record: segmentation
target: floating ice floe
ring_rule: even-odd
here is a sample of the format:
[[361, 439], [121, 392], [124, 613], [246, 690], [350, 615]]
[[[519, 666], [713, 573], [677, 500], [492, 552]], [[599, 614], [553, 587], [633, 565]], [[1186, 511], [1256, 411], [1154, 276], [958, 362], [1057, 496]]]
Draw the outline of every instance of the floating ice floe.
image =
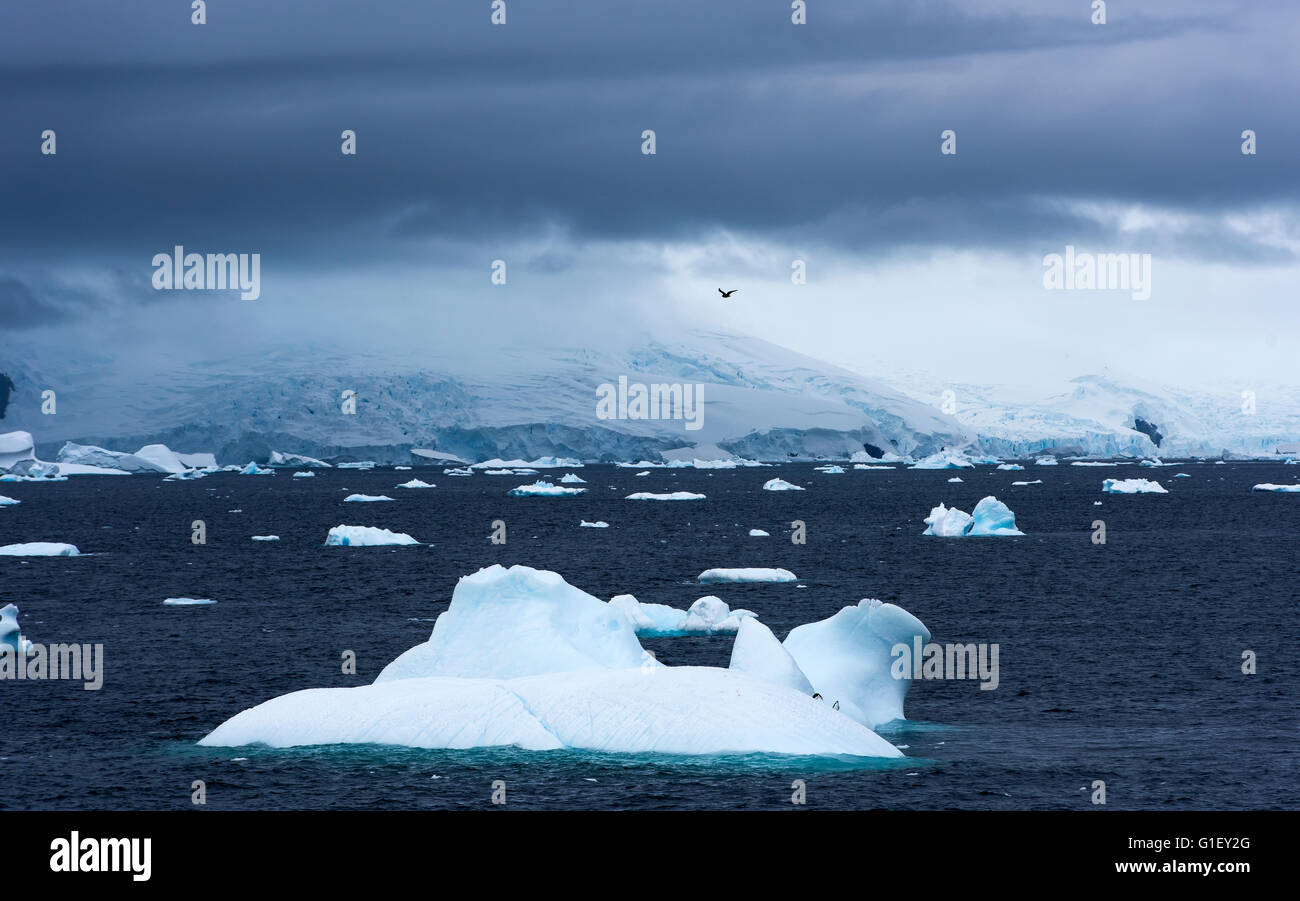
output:
[[1080, 467], [1114, 467], [1120, 465], [1116, 462], [1096, 461], [1074, 461], [1069, 465]]
[[559, 480], [561, 484], [586, 484], [587, 481], [572, 473], [567, 473]]
[[457, 477], [465, 477], [472, 476], [473, 474], [472, 470], [465, 468], [454, 468], [443, 469], [443, 474], [445, 475]]
[[795, 627], [782, 644], [828, 707], [838, 701], [842, 713], [870, 729], [904, 717], [904, 700], [912, 679], [895, 677], [891, 670], [896, 660], [893, 650], [897, 645], [924, 646], [931, 638], [930, 632], [920, 620], [900, 607], [873, 599], [863, 599], [857, 605], [845, 607], [828, 619]]
[[788, 570], [779, 568], [713, 568], [701, 572], [697, 577], [698, 583], [777, 582], [792, 582], [797, 581], [797, 576]]
[[1300, 493], [1300, 484], [1288, 484], [1288, 485], [1269, 483], [1256, 484], [1252, 488], [1253, 491], [1262, 491], [1292, 493]]
[[1006, 463], [997, 465], [996, 469], [1002, 471], [1022, 471], [1025, 467], [1018, 464]]
[[22, 634], [17, 619], [20, 610], [12, 603], [0, 608], [0, 648], [8, 648], [16, 652], [30, 651], [33, 646]]
[[858, 463], [853, 465], [853, 470], [888, 470], [892, 471], [895, 467], [882, 465], [873, 465]]
[[583, 519], [580, 523], [580, 527], [595, 528], [609, 528], [609, 523], [602, 521], [588, 522]]
[[1035, 485], [1039, 484], [1043, 484], [1042, 480], [1020, 481], [1014, 481], [1011, 486], [1016, 486], [1021, 487]]
[[948, 483], [963, 483], [964, 480], [959, 477], [955, 477], [948, 479]]
[[361, 461], [357, 462], [346, 462], [337, 464], [337, 468], [341, 469], [356, 470], [370, 470], [375, 468], [378, 464], [374, 461]]
[[492, 476], [509, 475], [515, 475], [517, 471], [510, 469], [491, 469], [487, 470], [482, 470], [483, 474]]
[[259, 467], [256, 462], [251, 461], [245, 466], [238, 470], [239, 474], [244, 475], [274, 475], [275, 469]]
[[640, 471], [634, 474], [637, 477], [645, 477], [651, 475], [651, 473], [648, 469], [643, 471]]
[[170, 474], [164, 478], [164, 481], [173, 480], [194, 480], [206, 477], [208, 473], [199, 469], [190, 469], [179, 472]]
[[0, 496], [0, 506], [6, 506], [17, 505], [21, 503], [21, 501], [16, 499], [1, 495]]
[[763, 530], [759, 529], [752, 529], [747, 533], [751, 537], [770, 537], [769, 533]]
[[1188, 474], [1179, 472], [1172, 477], [1177, 478], [1188, 478], [1192, 477]]
[[131, 472], [157, 472], [175, 475], [194, 469], [216, 469], [215, 455], [208, 453], [185, 454], [176, 452], [162, 444], [148, 445], [133, 453], [112, 451], [96, 446], [66, 442], [56, 455], [60, 470], [63, 474], [82, 474]]
[[917, 470], [973, 468], [975, 463], [963, 454], [952, 452], [938, 452], [922, 459], [907, 468]]
[[436, 488], [436, 484], [425, 482], [417, 478], [412, 479], [394, 487], [399, 488], [414, 489], [425, 488]]
[[80, 556], [80, 551], [75, 545], [63, 543], [38, 542], [0, 546], [0, 555], [7, 556]]
[[279, 541], [280, 537], [277, 535], [262, 535], [258, 536], [252, 536], [250, 540], [264, 542]]
[[[889, 677], [890, 643], [911, 640], [900, 623], [909, 614], [877, 615], [876, 630], [820, 628], [786, 647], [813, 686], [824, 693], [795, 644], [832, 663], [824, 682], [838, 690], [842, 710], [772, 678], [768, 649], [757, 647], [759, 675], [740, 668], [662, 666], [641, 648], [633, 626], [622, 612], [567, 584], [558, 574], [521, 567], [492, 566], [459, 581], [448, 609], [439, 618], [428, 641], [397, 657], [370, 686], [312, 689], [280, 696], [229, 718], [199, 743], [206, 746], [268, 745], [274, 747], [362, 743], [437, 748], [512, 746], [533, 750], [576, 749], [604, 752], [704, 755], [753, 753], [898, 758], [903, 754], [865, 725], [867, 710], [899, 716], [908, 682]], [[889, 682], [891, 697], [885, 700], [870, 675], [879, 670]], [[848, 661], [867, 653], [877, 659]]]
[[315, 473], [307, 471], [301, 471], [293, 473], [292, 478], [310, 478], [315, 477]]
[[1054, 466], [1058, 465], [1058, 460], [1052, 456], [1040, 456], [1035, 461], [1035, 465], [1044, 466]]
[[634, 500], [659, 501], [689, 501], [707, 499], [705, 494], [682, 491], [666, 493], [639, 492], [627, 495], [625, 499]]
[[396, 533], [383, 528], [339, 525], [330, 529], [325, 544], [329, 546], [361, 546], [416, 545], [420, 543], [405, 533]]
[[814, 467], [815, 470], [827, 474], [842, 474], [846, 471], [841, 466], [835, 465], [827, 465], [823, 466]]
[[374, 496], [362, 494], [351, 494], [345, 498], [343, 502], [363, 503], [391, 501], [394, 499], [387, 496]]
[[1104, 479], [1102, 490], [1107, 493], [1127, 494], [1146, 493], [1156, 493], [1163, 494], [1168, 493], [1166, 489], [1156, 481], [1140, 479]]
[[546, 481], [538, 481], [527, 485], [519, 486], [509, 491], [508, 495], [514, 497], [556, 497], [575, 496], [584, 493], [588, 489], [582, 488], [571, 488], [555, 485]]
[[218, 603], [214, 600], [203, 598], [196, 598], [180, 597], [178, 598], [168, 598], [163, 601], [163, 605], [174, 606], [189, 606], [212, 605]]
[[772, 491], [807, 490], [802, 487], [779, 478], [774, 478], [769, 480], [762, 486], [764, 490]]
[[946, 508], [942, 503], [933, 509], [925, 521], [928, 527], [922, 534], [927, 536], [948, 537], [986, 537], [1019, 536], [1025, 534], [1016, 527], [1014, 513], [1003, 503], [991, 495], [980, 500], [970, 515], [956, 508]]

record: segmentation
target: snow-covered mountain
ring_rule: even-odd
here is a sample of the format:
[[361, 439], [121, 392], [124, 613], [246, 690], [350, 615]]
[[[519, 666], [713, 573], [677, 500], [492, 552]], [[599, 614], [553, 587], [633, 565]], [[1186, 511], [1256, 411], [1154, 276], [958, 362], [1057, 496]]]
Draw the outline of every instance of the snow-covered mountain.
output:
[[[467, 460], [567, 457], [605, 461], [733, 455], [760, 460], [844, 458], [857, 451], [923, 456], [944, 449], [962, 449], [1004, 458], [1045, 453], [1109, 456], [1217, 456], [1226, 453], [1261, 455], [1300, 447], [1300, 389], [1265, 386], [1208, 392], [1169, 388], [1125, 376], [1082, 376], [1065, 384], [1015, 388], [941, 383], [925, 373], [890, 374], [890, 385], [750, 337], [714, 332], [593, 349], [553, 346], [477, 348], [452, 358], [448, 352], [367, 354], [318, 344], [287, 345], [238, 357], [200, 361], [181, 358], [136, 360], [129, 354], [67, 357], [53, 348], [20, 347], [0, 339], [0, 373], [8, 372], [15, 385], [0, 431], [25, 430], [35, 435], [38, 457], [53, 460], [65, 440], [128, 452], [156, 442], [185, 453], [213, 451], [221, 463], [267, 461], [273, 451], [328, 459], [410, 463], [412, 449], [427, 449]], [[665, 384], [689, 388], [701, 403], [697, 429], [678, 419], [602, 418], [597, 407], [600, 385], [617, 386], [622, 376], [627, 386]], [[42, 391], [55, 390], [56, 413], [42, 414]], [[355, 415], [343, 412], [345, 391], [355, 391]], [[956, 404], [953, 416], [940, 412], [946, 402]]]
[[907, 390], [919, 399], [940, 403], [943, 390], [951, 391], [955, 417], [987, 453], [1003, 458], [1045, 453], [1108, 456], [1171, 456], [1270, 455], [1300, 449], [1300, 389], [1285, 386], [1225, 387], [1212, 392], [1162, 386], [1132, 376], [1085, 375], [1058, 386], [1044, 385], [1032, 389], [966, 384], [920, 386], [924, 376], [910, 377]]
[[[715, 447], [748, 458], [843, 457], [861, 450], [919, 455], [968, 444], [968, 435], [952, 417], [889, 386], [756, 339], [711, 332], [668, 343], [652, 340], [620, 350], [529, 349], [497, 352], [460, 371], [442, 370], [435, 361], [348, 353], [317, 346], [282, 348], [275, 353], [199, 363], [179, 362], [145, 370], [107, 358], [66, 361], [52, 353], [20, 359], [0, 353], [0, 370], [10, 373], [16, 388], [0, 431], [23, 428], [36, 436], [38, 454], [51, 459], [65, 440], [129, 452], [147, 443], [163, 443], [182, 452], [214, 451], [221, 463], [267, 459], [272, 450], [329, 458], [345, 457], [407, 463], [413, 448], [435, 449], [467, 459], [530, 458], [551, 455], [596, 460], [643, 459], [686, 446]], [[597, 413], [598, 387], [617, 384], [622, 376], [628, 386], [660, 384], [687, 386], [703, 402], [697, 428], [688, 428], [685, 419], [600, 418]], [[41, 392], [56, 391], [56, 415], [41, 414]], [[355, 414], [344, 413], [345, 391], [355, 391]]]

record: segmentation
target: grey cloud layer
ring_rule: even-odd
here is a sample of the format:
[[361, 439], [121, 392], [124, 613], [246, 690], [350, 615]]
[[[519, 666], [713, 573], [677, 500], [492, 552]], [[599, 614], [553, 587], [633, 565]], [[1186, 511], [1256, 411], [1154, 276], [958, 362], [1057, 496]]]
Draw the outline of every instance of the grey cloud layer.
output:
[[[1295, 209], [1300, 131], [1295, 115], [1297, 13], [1287, 4], [1111, 4], [1110, 25], [1091, 26], [1083, 3], [810, 3], [808, 26], [792, 27], [786, 2], [511, 3], [506, 27], [488, 25], [488, 4], [306, 2], [210, 4], [208, 26], [190, 26], [187, 11], [141, 0], [106, 7], [96, 2], [24, 6], [0, 40], [0, 155], [8, 175], [0, 184], [3, 246], [30, 256], [146, 257], [180, 243], [203, 251], [272, 251], [306, 264], [417, 253], [434, 238], [515, 240], [557, 225], [572, 239], [681, 240], [722, 227], [764, 238], [879, 255], [907, 245], [1016, 249], [1107, 238], [1108, 231], [1059, 201], [1075, 199], [1153, 204], [1208, 215], [1265, 204]], [[1191, 236], [1187, 251], [1249, 261], [1258, 253], [1237, 237], [1213, 233]], [[1243, 159], [1238, 149], [1244, 127], [1260, 133], [1260, 156]], [[43, 128], [58, 130], [58, 157], [36, 153]], [[957, 130], [959, 155], [939, 155], [939, 132]], [[357, 131], [358, 157], [339, 154], [339, 133]], [[657, 156], [638, 152], [645, 127], [658, 132]], [[559, 248], [538, 265], [567, 267], [570, 256]]]

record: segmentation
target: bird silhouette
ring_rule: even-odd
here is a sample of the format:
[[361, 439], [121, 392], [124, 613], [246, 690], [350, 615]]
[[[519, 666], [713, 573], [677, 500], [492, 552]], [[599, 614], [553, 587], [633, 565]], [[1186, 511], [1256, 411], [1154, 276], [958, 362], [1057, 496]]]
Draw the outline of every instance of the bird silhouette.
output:
[[740, 289], [733, 289], [730, 291], [723, 291], [722, 289], [718, 289], [718, 290], [724, 300], [725, 299], [729, 298], [735, 293]]

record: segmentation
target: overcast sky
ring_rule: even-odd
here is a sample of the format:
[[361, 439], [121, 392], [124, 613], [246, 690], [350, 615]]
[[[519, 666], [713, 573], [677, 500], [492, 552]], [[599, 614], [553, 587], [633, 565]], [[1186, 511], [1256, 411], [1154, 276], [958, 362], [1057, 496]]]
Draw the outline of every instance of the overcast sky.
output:
[[[807, 25], [792, 25], [789, 0], [507, 0], [507, 25], [492, 25], [490, 0], [210, 0], [205, 25], [192, 25], [189, 0], [10, 0], [0, 15], [0, 348], [54, 347], [76, 357], [113, 345], [141, 367], [156, 354], [198, 360], [301, 340], [328, 341], [376, 356], [427, 348], [430, 366], [508, 342], [635, 344], [647, 335], [719, 328], [749, 333], [875, 376], [912, 370], [937, 380], [1033, 383], [1115, 367], [1163, 383], [1297, 382], [1300, 164], [1300, 4], [1290, 0], [1111, 0], [1104, 25], [1093, 25], [1090, 0], [807, 0]], [[155, 292], [150, 284], [153, 255], [181, 244], [196, 252], [261, 253], [262, 297]], [[1151, 296], [1043, 289], [1043, 257], [1065, 250], [1151, 254]], [[507, 285], [489, 283], [492, 260], [507, 261]], [[340, 153], [342, 130], [357, 132], [356, 156]], [[41, 132], [56, 131], [57, 155], [41, 155]], [[791, 261], [805, 261], [808, 284], [791, 284]], [[944, 130], [956, 132], [956, 155], [939, 152]], [[1240, 152], [1245, 129], [1257, 133], [1257, 154]], [[657, 153], [642, 154], [643, 130], [656, 131]], [[716, 288], [741, 289], [724, 302]]]

